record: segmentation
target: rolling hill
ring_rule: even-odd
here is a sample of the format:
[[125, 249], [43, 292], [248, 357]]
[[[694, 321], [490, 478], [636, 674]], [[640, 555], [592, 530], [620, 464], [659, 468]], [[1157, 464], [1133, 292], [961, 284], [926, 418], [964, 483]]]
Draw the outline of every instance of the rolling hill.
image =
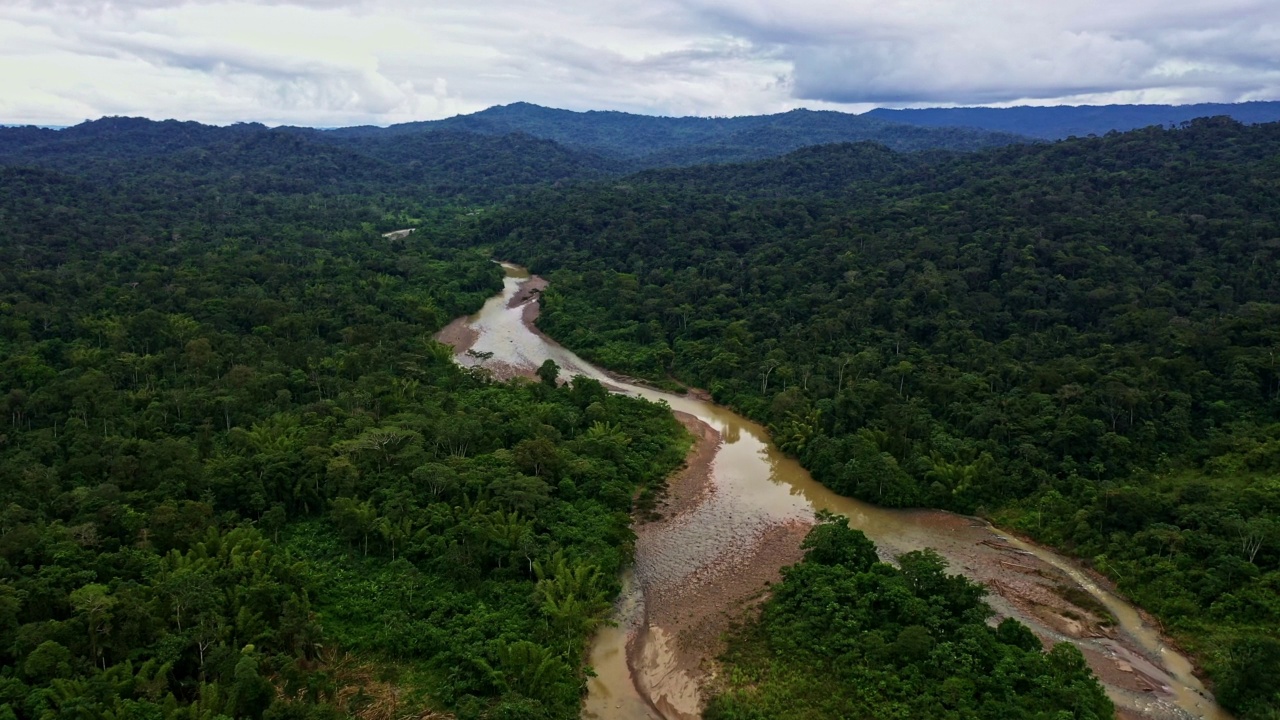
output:
[[932, 128], [949, 127], [962, 127], [1014, 134], [1049, 140], [1063, 139], [1074, 136], [1102, 135], [1112, 131], [1123, 131], [1156, 125], [1171, 127], [1198, 118], [1218, 116], [1228, 116], [1242, 123], [1250, 124], [1280, 121], [1280, 102], [1248, 102], [1229, 104], [1212, 103], [1183, 105], [1128, 105], [984, 108], [875, 109], [862, 117]]
[[974, 150], [1023, 142], [1027, 139], [1011, 134], [968, 129], [926, 128], [864, 116], [828, 111], [796, 110], [781, 114], [724, 118], [646, 116], [613, 111], [576, 112], [522, 103], [516, 103], [447, 119], [403, 124], [384, 128], [365, 126], [328, 131], [332, 136], [346, 138], [408, 135], [429, 131], [455, 130], [488, 135], [522, 133], [557, 142], [567, 147], [615, 159], [633, 169], [756, 160], [776, 156], [805, 146], [846, 142], [874, 141], [898, 152], [934, 149]]

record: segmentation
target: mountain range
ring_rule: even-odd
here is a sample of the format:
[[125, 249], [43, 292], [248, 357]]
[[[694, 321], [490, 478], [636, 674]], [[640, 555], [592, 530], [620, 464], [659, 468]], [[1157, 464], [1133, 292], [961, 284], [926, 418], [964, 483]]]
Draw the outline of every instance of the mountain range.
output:
[[1180, 105], [1131, 105], [983, 108], [875, 109], [861, 117], [928, 127], [965, 127], [1050, 140], [1063, 139], [1073, 136], [1083, 137], [1158, 125], [1172, 127], [1202, 117], [1227, 116], [1246, 124], [1280, 121], [1280, 102], [1211, 103]]
[[[266, 126], [255, 122], [218, 126], [172, 120], [108, 117], [66, 128], [0, 127], [0, 165], [41, 167], [99, 180], [155, 182], [157, 178], [182, 179], [184, 187], [216, 187], [252, 192], [365, 192], [374, 187], [391, 192], [427, 192], [432, 198], [487, 202], [543, 185], [602, 180], [644, 171], [663, 173], [689, 167], [695, 176], [717, 175], [716, 165], [766, 160], [814, 146], [848, 143], [878, 146], [846, 149], [850, 162], [838, 173], [841, 186], [854, 177], [867, 178], [938, 153], [966, 152], [1151, 125], [1170, 125], [1206, 115], [1229, 115], [1246, 124], [1280, 119], [1280, 103], [1249, 103], [1229, 105], [900, 110], [876, 110], [863, 115], [826, 111], [796, 110], [780, 114], [726, 118], [656, 117], [609, 111], [578, 112], [517, 103], [435, 121], [328, 129]], [[806, 161], [803, 155], [775, 169], [800, 178], [791, 168]], [[805, 173], [803, 183], [835, 181]], [[735, 185], [730, 177], [718, 181], [727, 191]]]
[[801, 147], [841, 142], [872, 141], [899, 152], [932, 149], [972, 150], [1027, 141], [1021, 136], [984, 130], [925, 127], [859, 115], [828, 111], [795, 110], [779, 114], [722, 118], [712, 117], [658, 117], [611, 111], [577, 112], [522, 103], [516, 103], [440, 120], [401, 124], [385, 128], [367, 126], [331, 130], [331, 135], [344, 138], [415, 134], [425, 131], [453, 130], [489, 135], [524, 133], [619, 161], [631, 169], [756, 160], [779, 155]]

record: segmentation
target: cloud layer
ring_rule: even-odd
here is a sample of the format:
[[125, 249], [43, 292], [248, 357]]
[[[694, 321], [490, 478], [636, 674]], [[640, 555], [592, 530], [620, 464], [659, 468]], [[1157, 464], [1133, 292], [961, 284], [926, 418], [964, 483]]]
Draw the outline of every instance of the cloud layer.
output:
[[0, 7], [0, 122], [68, 123], [112, 113], [229, 122], [241, 120], [318, 125], [397, 122], [442, 117], [518, 100], [577, 109], [618, 109], [645, 113], [727, 115], [780, 111], [801, 106], [859, 111], [874, 105], [1233, 101], [1280, 98], [1280, 6], [1272, 0], [1123, 0], [1058, 0], [1053, 3], [999, 0], [651, 0], [645, 3], [575, 0], [432, 0], [7, 0]]

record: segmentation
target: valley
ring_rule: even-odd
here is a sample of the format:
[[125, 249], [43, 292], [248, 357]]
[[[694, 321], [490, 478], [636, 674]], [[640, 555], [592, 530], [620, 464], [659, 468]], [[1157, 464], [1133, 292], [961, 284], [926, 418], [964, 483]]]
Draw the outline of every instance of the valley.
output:
[[[874, 541], [887, 562], [911, 550], [934, 548], [955, 571], [987, 586], [996, 620], [1012, 617], [1027, 625], [1047, 644], [1063, 641], [1077, 644], [1126, 718], [1231, 718], [1214, 704], [1187, 661], [1154, 627], [1151, 620], [1064, 558], [999, 532], [982, 521], [948, 513], [886, 510], [832, 493], [773, 445], [766, 429], [693, 393], [678, 395], [654, 390], [592, 366], [536, 330], [537, 297], [548, 285], [517, 266], [506, 264], [506, 287], [477, 314], [454, 322], [441, 336], [453, 340], [458, 362], [506, 377], [537, 378], [536, 371], [547, 360], [557, 363], [565, 377], [584, 376], [600, 382], [613, 391], [667, 404], [696, 439], [683, 470], [670, 480], [656, 520], [638, 516], [635, 567], [627, 572], [614, 616], [619, 628], [601, 630], [592, 651], [600, 677], [590, 682], [585, 717], [682, 720], [696, 718], [707, 687], [714, 685], [715, 660], [724, 650], [720, 636], [750, 616], [784, 567], [801, 560], [801, 542], [820, 511], [839, 514]], [[1081, 592], [1092, 600], [1077, 606], [1068, 598]]]

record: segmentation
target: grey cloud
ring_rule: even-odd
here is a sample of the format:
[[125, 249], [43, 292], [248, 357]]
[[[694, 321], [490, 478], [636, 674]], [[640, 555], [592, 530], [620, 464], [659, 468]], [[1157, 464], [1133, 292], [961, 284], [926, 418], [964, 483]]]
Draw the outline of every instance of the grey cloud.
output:
[[1280, 34], [1280, 7], [1264, 0], [1224, 0], [1218, 3], [1186, 2], [1063, 0], [1054, 3], [950, 2], [939, 0], [891, 3], [839, 2], [832, 0], [689, 0], [689, 6], [719, 26], [760, 43], [777, 44], [794, 65], [793, 86], [797, 99], [845, 103], [908, 104], [931, 103], [986, 104], [1026, 99], [1048, 99], [1122, 92], [1181, 89], [1217, 99], [1234, 99], [1279, 86], [1280, 59], [1273, 51]]
[[[751, 61], [763, 56], [744, 43], [723, 42], [672, 51], [651, 53], [633, 59], [621, 53], [555, 37], [542, 36], [521, 46], [544, 63], [568, 71], [594, 77], [637, 80], [647, 76], [651, 78], [702, 77], [714, 75], [725, 62]], [[513, 65], [526, 61], [527, 55], [509, 58]]]
[[800, 106], [962, 104], [1126, 98], [1228, 101], [1280, 97], [1280, 7], [1272, 0], [1061, 0], [1051, 3], [1014, 0], [655, 0], [643, 3], [608, 0], [461, 0], [52, 0], [0, 0], [0, 74], [31, 57], [54, 60], [37, 79], [0, 76], [0, 115], [33, 117], [82, 106], [88, 111], [187, 116], [222, 122], [247, 119], [301, 123], [392, 122], [446, 115], [519, 99], [566, 107], [718, 115], [778, 111]]

